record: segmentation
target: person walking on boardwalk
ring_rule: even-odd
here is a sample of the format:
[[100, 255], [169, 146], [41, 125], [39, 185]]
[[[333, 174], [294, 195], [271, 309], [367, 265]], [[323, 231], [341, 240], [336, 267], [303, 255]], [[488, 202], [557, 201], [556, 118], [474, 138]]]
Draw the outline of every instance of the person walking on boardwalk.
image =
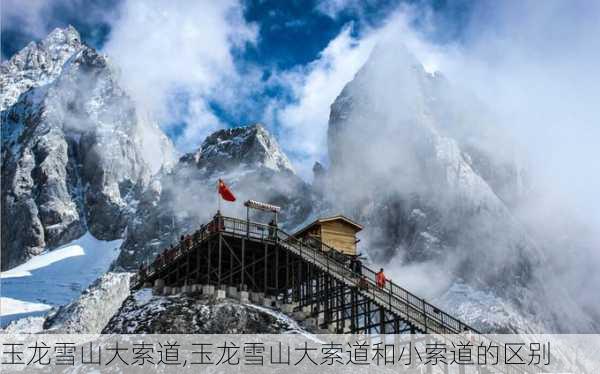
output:
[[270, 239], [274, 240], [276, 237], [276, 233], [277, 225], [274, 219], [272, 219], [269, 223], [268, 233], [269, 235], [269, 239]]
[[350, 269], [359, 276], [362, 275], [362, 263], [358, 257], [358, 256], [351, 258], [350, 267]]
[[379, 288], [384, 288], [387, 280], [390, 280], [385, 277], [385, 276], [383, 268], [380, 268], [380, 271], [376, 273], [375, 277], [376, 283]]

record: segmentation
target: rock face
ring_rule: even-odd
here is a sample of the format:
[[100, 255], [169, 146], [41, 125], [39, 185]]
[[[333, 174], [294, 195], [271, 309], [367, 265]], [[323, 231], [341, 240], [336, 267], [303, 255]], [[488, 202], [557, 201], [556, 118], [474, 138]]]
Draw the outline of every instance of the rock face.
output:
[[[528, 330], [524, 326], [542, 326], [551, 331], [594, 331], [593, 323], [569, 306], [570, 295], [547, 275], [543, 248], [532, 240], [513, 212], [529, 194], [527, 175], [510, 142], [494, 125], [494, 119], [482, 105], [438, 74], [428, 74], [414, 57], [398, 46], [381, 46], [332, 104], [328, 132], [330, 166], [315, 165], [313, 186], [300, 179], [273, 137], [259, 124], [214, 132], [197, 150], [176, 160], [171, 143], [155, 124], [145, 120], [118, 82], [118, 75], [106, 57], [82, 43], [75, 28], [56, 29], [43, 41], [31, 44], [0, 66], [1, 174], [1, 270], [11, 268], [46, 249], [53, 248], [89, 232], [99, 239], [110, 240], [126, 237], [114, 270], [134, 270], [186, 233], [207, 222], [217, 209], [216, 181], [222, 177], [239, 200], [254, 199], [283, 206], [281, 221], [284, 229], [290, 231], [320, 215], [344, 213], [365, 225], [361, 246], [376, 263], [385, 263], [394, 279], [422, 296], [437, 297], [441, 306], [475, 326], [496, 331]], [[189, 297], [155, 297], [139, 292], [128, 298], [103, 331], [108, 332], [232, 332], [283, 332], [290, 325], [255, 307], [229, 302], [216, 305]], [[127, 294], [126, 281], [109, 273], [76, 301], [64, 307], [45, 322], [46, 328], [69, 332], [98, 332]], [[226, 215], [245, 217], [244, 207], [223, 202], [220, 210]], [[393, 268], [418, 270], [394, 275]], [[257, 214], [250, 219], [267, 221], [269, 216]], [[118, 300], [105, 309], [104, 300]]]
[[208, 175], [220, 172], [226, 172], [233, 169], [250, 169], [263, 168], [272, 170], [276, 172], [288, 172], [293, 173], [292, 165], [277, 143], [261, 124], [251, 126], [234, 128], [217, 131], [206, 138], [198, 151], [184, 156], [182, 162], [195, 164], [197, 168], [202, 170]]
[[99, 334], [111, 318], [120, 308], [123, 302], [130, 295], [129, 286], [130, 273], [118, 273], [108, 272], [101, 277], [82, 293], [78, 299], [60, 308], [46, 318], [43, 325], [43, 329], [52, 331], [53, 333], [70, 334]]
[[52, 82], [59, 76], [66, 61], [82, 48], [82, 44], [79, 34], [72, 26], [65, 29], [56, 29], [45, 39], [39, 43], [32, 42], [8, 61], [0, 66], [0, 84], [2, 88], [2, 94], [0, 100], [0, 111], [5, 110], [17, 102], [21, 94], [33, 87], [38, 87]]
[[[196, 230], [202, 224], [206, 223], [217, 212], [217, 180], [222, 177], [239, 201], [254, 199], [283, 206], [281, 221], [287, 230], [300, 224], [318, 209], [318, 200], [310, 186], [295, 174], [288, 159], [280, 149], [276, 141], [260, 124], [248, 126], [218, 131], [208, 137], [197, 152], [184, 155], [171, 171], [156, 176], [139, 201], [137, 214], [129, 224], [124, 249], [118, 260], [118, 266], [127, 269], [136, 269], [142, 261], [151, 260], [162, 250], [175, 242], [180, 235]], [[222, 202], [222, 214], [244, 217], [246, 213], [242, 204]], [[269, 216], [257, 214], [251, 218], [268, 222]]]
[[[506, 163], [506, 175], [496, 177], [497, 162], [483, 146], [487, 131], [493, 131], [491, 124], [481, 123], [468, 137], [463, 137], [461, 126], [471, 118], [466, 114], [449, 112], [460, 110], [450, 100], [452, 87], [441, 76], [427, 74], [414, 57], [409, 54], [378, 49], [352, 82], [347, 85], [332, 106], [328, 137], [332, 179], [342, 186], [355, 179], [357, 171], [367, 177], [354, 182], [353, 191], [336, 190], [338, 201], [344, 206], [351, 206], [370, 231], [369, 239], [380, 251], [373, 253], [376, 259], [387, 260], [399, 254], [409, 261], [420, 261], [446, 255], [456, 247], [462, 247], [466, 252], [470, 241], [492, 228], [486, 226], [483, 233], [479, 228], [483, 222], [509, 234], [498, 244], [499, 236], [479, 237], [478, 245], [488, 248], [499, 245], [505, 255], [514, 255], [515, 262], [496, 261], [493, 250], [487, 251], [490, 263], [507, 264], [496, 274], [472, 274], [486, 282], [493, 283], [505, 278], [507, 269], [512, 273], [511, 281], [528, 282], [530, 274], [528, 268], [540, 255], [513, 222], [510, 211], [496, 188], [505, 192], [505, 201], [519, 198], [507, 192], [520, 186], [518, 165]], [[524, 247], [530, 248], [534, 258], [526, 261], [522, 260]], [[381, 70], [380, 66], [394, 66], [392, 71]]]
[[[424, 273], [414, 273], [412, 278], [400, 279], [408, 282], [421, 275], [427, 280], [434, 274], [440, 279], [433, 285], [468, 301], [469, 297], [464, 290], [490, 295], [489, 300], [498, 298], [497, 308], [502, 309], [505, 304], [554, 331], [573, 329], [573, 324], [544, 306], [546, 297], [559, 294], [569, 300], [563, 289], [547, 289], [540, 269], [546, 269], [543, 251], [531, 238], [515, 217], [512, 210], [527, 194], [527, 180], [510, 142], [494, 125], [492, 116], [474, 99], [454, 87], [440, 75], [427, 73], [414, 57], [402, 48], [383, 46], [374, 51], [368, 62], [346, 86], [331, 107], [328, 134], [330, 169], [327, 173], [329, 199], [340, 210], [352, 215], [366, 227], [363, 237], [363, 247], [376, 262], [416, 269], [426, 269]], [[458, 292], [452, 292], [452, 285], [458, 281], [469, 284]], [[456, 310], [456, 300], [448, 296], [441, 301], [453, 301], [451, 310]], [[478, 314], [463, 309], [463, 317]], [[584, 328], [589, 328], [588, 321], [578, 321]], [[428, 290], [414, 290], [422, 294]], [[433, 284], [426, 281], [417, 284]]]
[[135, 194], [144, 188], [152, 174], [173, 159], [171, 142], [155, 125], [141, 120], [133, 103], [118, 84], [117, 76], [106, 57], [82, 43], [76, 30], [71, 27], [64, 30], [56, 29], [41, 43], [32, 43], [2, 65], [0, 77], [2, 88], [0, 96], [2, 129], [2, 270], [14, 267], [34, 255], [75, 239], [88, 230], [99, 239], [111, 240], [122, 236], [129, 217], [135, 209]]
[[126, 299], [121, 308], [111, 319], [102, 332], [106, 333], [129, 334], [141, 334], [145, 333], [160, 334], [235, 334], [278, 333], [300, 331], [300, 327], [284, 315], [268, 309], [247, 304], [241, 304], [232, 300], [225, 300], [216, 303], [196, 295], [152, 296], [150, 289], [143, 289], [136, 292]]

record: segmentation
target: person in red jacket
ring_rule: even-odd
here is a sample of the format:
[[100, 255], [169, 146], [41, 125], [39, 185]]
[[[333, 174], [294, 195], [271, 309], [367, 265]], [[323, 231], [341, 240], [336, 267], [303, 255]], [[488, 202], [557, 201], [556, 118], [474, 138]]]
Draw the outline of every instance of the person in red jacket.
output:
[[376, 273], [375, 277], [376, 283], [379, 288], [384, 288], [387, 280], [390, 280], [386, 278], [384, 274], [383, 268], [381, 268], [379, 272]]

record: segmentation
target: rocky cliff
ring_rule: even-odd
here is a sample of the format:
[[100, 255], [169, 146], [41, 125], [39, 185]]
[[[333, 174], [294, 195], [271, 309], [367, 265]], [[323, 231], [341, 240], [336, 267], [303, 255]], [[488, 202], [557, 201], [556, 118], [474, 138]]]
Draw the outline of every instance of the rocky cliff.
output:
[[[41, 42], [32, 43], [0, 66], [2, 269], [10, 268], [42, 252], [82, 236], [87, 230], [100, 240], [126, 239], [113, 270], [131, 270], [155, 256], [182, 235], [203, 225], [217, 210], [216, 180], [223, 178], [240, 201], [255, 199], [283, 206], [281, 221], [284, 229], [291, 230], [320, 215], [344, 213], [366, 226], [359, 247], [376, 263], [386, 264], [386, 269], [395, 280], [421, 296], [438, 299], [442, 307], [486, 331], [540, 330], [567, 331], [593, 331], [593, 321], [567, 305], [574, 304], [565, 289], [553, 281], [542, 244], [535, 242], [514, 212], [530, 192], [525, 167], [512, 143], [496, 125], [493, 115], [481, 104], [440, 75], [426, 72], [416, 58], [402, 48], [381, 46], [332, 104], [328, 130], [329, 166], [315, 165], [313, 186], [299, 178], [273, 136], [260, 124], [218, 131], [208, 136], [199, 149], [176, 159], [170, 141], [155, 124], [147, 120], [119, 84], [119, 74], [107, 58], [82, 42], [75, 28], [57, 29]], [[194, 332], [268, 332], [286, 328], [243, 304], [211, 305], [188, 298], [154, 297], [137, 293], [129, 298], [107, 327], [106, 332], [192, 332], [183, 328], [200, 315], [204, 322], [193, 325]], [[117, 279], [107, 275], [77, 301], [61, 309], [47, 321], [47, 328], [76, 332], [98, 330], [113, 312], [94, 318], [105, 297], [119, 304], [127, 296], [126, 281], [114, 281], [114, 296], [105, 286]], [[241, 204], [222, 203], [223, 214], [244, 217], [245, 211]], [[251, 219], [268, 220], [268, 216], [256, 215]]]
[[[218, 205], [217, 182], [219, 178], [225, 180], [240, 202], [253, 199], [283, 206], [281, 221], [285, 229], [292, 229], [305, 221], [319, 209], [320, 200], [311, 187], [295, 174], [287, 157], [281, 150], [277, 142], [261, 124], [218, 131], [208, 137], [196, 152], [184, 155], [171, 170], [156, 176], [140, 199], [136, 216], [130, 222], [123, 251], [117, 263], [118, 268], [136, 269], [142, 261], [151, 260], [162, 250], [178, 240], [179, 236], [196, 230], [200, 225], [206, 223], [216, 213]], [[242, 204], [222, 202], [222, 214], [245, 217], [246, 212]], [[257, 213], [251, 218], [268, 222], [269, 217]]]
[[216, 302], [209, 299], [193, 295], [153, 296], [150, 289], [142, 289], [134, 293], [125, 300], [121, 308], [111, 319], [102, 331], [103, 333], [142, 334], [146, 333], [159, 334], [249, 334], [265, 333], [270, 334], [304, 331], [297, 323], [286, 316], [271, 309], [250, 304], [244, 304], [229, 299]]
[[11, 268], [46, 249], [50, 249], [79, 237], [88, 230], [99, 239], [111, 240], [122, 236], [130, 216], [135, 210], [136, 203], [135, 195], [146, 186], [151, 175], [173, 159], [173, 150], [170, 142], [155, 124], [142, 120], [136, 110], [135, 105], [119, 85], [117, 73], [106, 57], [82, 43], [76, 29], [56, 29], [43, 41], [31, 44], [3, 64], [0, 70], [1, 92], [0, 96], [2, 131], [2, 269]]
[[[525, 330], [537, 324], [554, 331], [590, 328], [590, 320], [578, 313], [576, 318], [546, 307], [547, 300], [559, 296], [568, 304], [569, 296], [561, 286], [550, 288], [547, 281], [552, 276], [544, 271], [549, 268], [542, 245], [535, 242], [514, 213], [514, 209], [529, 193], [526, 174], [517, 149], [500, 129], [489, 111], [481, 104], [440, 75], [427, 73], [417, 59], [403, 48], [382, 45], [374, 51], [368, 62], [346, 86], [331, 107], [328, 134], [330, 169], [327, 173], [328, 197], [339, 210], [350, 212], [357, 221], [365, 225], [363, 246], [375, 262], [387, 263], [392, 275], [419, 293], [436, 297], [451, 310], [461, 310], [460, 317], [485, 329], [503, 330], [489, 319], [483, 322], [486, 313], [477, 310], [494, 304], [494, 309], [507, 316], [520, 313], [520, 324], [509, 322], [512, 330]], [[473, 303], [482, 295], [486, 295], [484, 303]], [[471, 308], [456, 308], [463, 303]]]
[[130, 293], [130, 273], [119, 273], [107, 272], [86, 289], [82, 293], [80, 297], [68, 304], [60, 307], [53, 311], [43, 320], [42, 329], [53, 333], [68, 334], [95, 334], [100, 333], [114, 314], [118, 312], [123, 303]]

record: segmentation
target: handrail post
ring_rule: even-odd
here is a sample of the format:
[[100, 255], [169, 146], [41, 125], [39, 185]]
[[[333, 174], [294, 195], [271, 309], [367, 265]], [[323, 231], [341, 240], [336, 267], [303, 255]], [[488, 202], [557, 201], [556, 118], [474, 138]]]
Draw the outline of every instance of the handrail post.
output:
[[422, 302], [423, 310], [424, 321], [425, 333], [429, 333], [427, 331], [427, 315], [425, 307], [425, 303], [424, 301], [420, 301]]
[[249, 238], [250, 226], [249, 212], [250, 210], [249, 205], [247, 208], [247, 212], [246, 229], [247, 238]]

